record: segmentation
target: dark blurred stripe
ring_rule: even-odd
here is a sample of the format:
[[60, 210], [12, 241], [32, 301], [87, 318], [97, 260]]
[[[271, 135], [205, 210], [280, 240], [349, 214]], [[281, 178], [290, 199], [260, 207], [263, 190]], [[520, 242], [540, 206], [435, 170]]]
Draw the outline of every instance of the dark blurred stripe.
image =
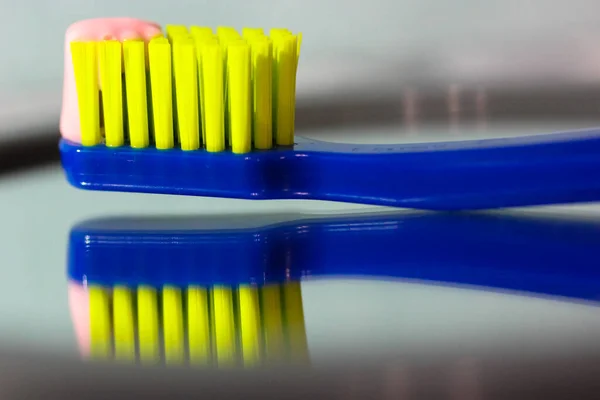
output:
[[51, 130], [42, 130], [27, 135], [27, 139], [23, 140], [13, 139], [0, 144], [0, 175], [11, 172], [33, 168], [46, 165], [55, 164], [60, 161], [58, 146], [59, 135], [55, 128]]

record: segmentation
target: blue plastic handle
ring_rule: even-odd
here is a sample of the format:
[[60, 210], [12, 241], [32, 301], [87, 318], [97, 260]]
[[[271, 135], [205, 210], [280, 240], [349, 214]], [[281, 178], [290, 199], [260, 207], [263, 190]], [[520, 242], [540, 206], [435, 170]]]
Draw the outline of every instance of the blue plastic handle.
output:
[[314, 199], [435, 210], [465, 210], [593, 201], [600, 200], [600, 129], [504, 139], [401, 145], [356, 145], [325, 143], [298, 138], [293, 149], [278, 149], [235, 155], [230, 152], [210, 153], [203, 150], [187, 152], [181, 150], [133, 149], [129, 147], [109, 148], [104, 146], [86, 147], [63, 140], [60, 144], [63, 165], [69, 182], [77, 187], [86, 189], [252, 199]]
[[[68, 274], [70, 279], [109, 286], [124, 284], [134, 287], [143, 284], [159, 287], [168, 284], [184, 287], [194, 284], [205, 285], [255, 283], [259, 285], [269, 282], [333, 276], [413, 279], [600, 301], [600, 223], [548, 218], [521, 218], [500, 216], [457, 214], [417, 214], [396, 213], [301, 219], [254, 228], [205, 229], [206, 220], [199, 217], [188, 217], [178, 220], [155, 218], [107, 219], [83, 222], [71, 229]], [[232, 225], [231, 216], [222, 216], [223, 224]], [[219, 226], [212, 217], [211, 227]]]

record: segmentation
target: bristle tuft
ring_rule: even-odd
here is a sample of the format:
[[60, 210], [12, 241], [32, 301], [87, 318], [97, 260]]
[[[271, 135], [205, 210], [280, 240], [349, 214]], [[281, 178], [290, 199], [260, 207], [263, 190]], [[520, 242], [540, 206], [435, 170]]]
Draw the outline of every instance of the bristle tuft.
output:
[[253, 141], [255, 148], [261, 150], [271, 149], [273, 143], [272, 126], [272, 40], [264, 36], [256, 36], [250, 41], [251, 49], [252, 101]]
[[102, 99], [104, 122], [105, 141], [107, 146], [112, 147], [124, 146], [123, 99], [122, 76], [122, 46], [119, 41], [111, 40], [99, 42], [99, 56], [100, 78], [102, 89]]
[[170, 41], [174, 40], [176, 37], [189, 35], [189, 32], [187, 27], [183, 25], [177, 25], [167, 24], [166, 26], [166, 30], [167, 36], [169, 40]]
[[295, 89], [295, 76], [297, 60], [297, 36], [292, 35], [284, 31], [277, 31], [273, 34], [274, 84], [276, 87], [277, 97], [274, 101], [274, 110], [276, 123], [275, 132], [277, 145], [286, 146], [293, 145], [294, 129]]
[[217, 366], [222, 367], [230, 367], [235, 365], [237, 349], [234, 315], [233, 297], [231, 288], [223, 286], [214, 286], [211, 291], [211, 297], [213, 321], [213, 327], [214, 347]]
[[128, 109], [128, 116], [129, 138], [131, 147], [138, 148], [143, 148], [148, 147], [149, 143], [147, 88], [145, 62], [145, 46], [143, 41], [133, 40], [123, 42], [125, 72], [126, 94]]
[[208, 291], [204, 288], [197, 286], [190, 286], [187, 290], [187, 325], [188, 337], [189, 359], [190, 363], [194, 365], [209, 365], [211, 358], [211, 336], [209, 314], [209, 298]]
[[225, 132], [224, 85], [223, 50], [217, 40], [214, 38], [203, 43], [200, 49], [202, 85], [202, 95], [203, 105], [202, 109], [203, 115], [203, 128], [205, 133], [206, 147], [207, 151], [212, 152], [219, 152], [225, 150]]
[[284, 359], [285, 348], [283, 324], [282, 316], [280, 310], [282, 309], [281, 294], [279, 285], [270, 284], [261, 289], [261, 309], [263, 313], [262, 317], [264, 329], [265, 351], [265, 358], [267, 363], [279, 363]]
[[155, 365], [160, 361], [159, 340], [159, 321], [157, 291], [153, 288], [149, 286], [139, 286], [137, 292], [137, 306], [139, 353], [139, 357], [142, 364], [147, 365]]
[[288, 336], [288, 344], [290, 356], [290, 360], [294, 363], [303, 364], [309, 361], [309, 351], [306, 333], [305, 320], [302, 302], [301, 287], [300, 282], [287, 282], [283, 285], [284, 309], [286, 310], [284, 323]]
[[168, 40], [162, 36], [151, 40], [148, 47], [150, 71], [150, 76], [152, 96], [152, 104], [154, 133], [154, 137], [156, 148], [161, 149], [169, 149], [174, 147], [173, 128], [173, 106], [172, 83], [172, 67], [171, 46]]
[[100, 286], [92, 285], [88, 287], [89, 300], [90, 322], [90, 330], [91, 356], [96, 359], [107, 360], [111, 358], [112, 354], [112, 344], [111, 337], [112, 327], [111, 323], [110, 297], [108, 291]]
[[257, 288], [251, 285], [241, 285], [238, 292], [239, 298], [238, 302], [239, 306], [239, 326], [242, 357], [244, 366], [248, 367], [260, 364], [262, 353], [263, 353], [262, 344], [259, 295]]
[[152, 38], [147, 45], [141, 40], [85, 42], [71, 42], [72, 59], [78, 95], [82, 146], [94, 146], [104, 144], [109, 147], [130, 146], [136, 148], [154, 147], [160, 150], [178, 149], [191, 152], [201, 150], [212, 152], [230, 151], [237, 154], [245, 154], [253, 150], [267, 150], [277, 146], [292, 146], [294, 142], [296, 76], [302, 36], [283, 28], [272, 29], [266, 34], [262, 28], [243, 28], [241, 34], [232, 27], [221, 26], [214, 29], [202, 26], [167, 25], [163, 35]]
[[85, 146], [94, 146], [101, 143], [99, 95], [97, 52], [97, 42], [72, 42], [70, 45], [75, 81], [77, 90], [78, 104], [80, 119], [81, 142]]
[[174, 78], [176, 89], [177, 115], [178, 137], [182, 150], [197, 150], [200, 146], [199, 104], [198, 87], [197, 58], [194, 41], [191, 36], [181, 36], [174, 38], [172, 43], [173, 53]]
[[183, 363], [185, 358], [183, 315], [182, 301], [181, 294], [181, 290], [173, 286], [164, 286], [162, 295], [163, 302], [162, 306], [163, 314], [163, 335], [165, 360], [166, 364], [178, 365]]
[[113, 308], [112, 312], [113, 318], [113, 328], [115, 340], [115, 358], [119, 361], [130, 362], [134, 362], [136, 357], [134, 323], [134, 314], [132, 298], [132, 293], [126, 286], [118, 285], [113, 290]]
[[250, 76], [250, 47], [245, 41], [241, 40], [230, 41], [227, 47], [227, 72], [229, 111], [229, 127], [231, 134], [231, 148], [234, 153], [241, 154], [250, 152], [251, 148], [251, 116], [250, 111], [251, 107]]

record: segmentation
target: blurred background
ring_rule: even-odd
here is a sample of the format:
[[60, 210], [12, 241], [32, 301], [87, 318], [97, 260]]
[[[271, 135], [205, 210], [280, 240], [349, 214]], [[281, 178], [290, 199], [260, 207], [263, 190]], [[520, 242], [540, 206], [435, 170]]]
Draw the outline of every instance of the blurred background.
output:
[[[596, 0], [505, 0], [501, 1], [379, 0], [362, 1], [304, 0], [166, 0], [0, 0], [0, 28], [5, 39], [0, 42], [0, 211], [0, 276], [4, 284], [0, 293], [0, 343], [17, 344], [30, 349], [76, 355], [75, 337], [67, 305], [66, 254], [69, 229], [83, 219], [100, 216], [175, 214], [196, 216], [244, 212], [257, 215], [271, 212], [331, 214], [363, 207], [319, 202], [248, 203], [239, 201], [78, 191], [68, 186], [58, 163], [58, 123], [61, 101], [64, 32], [71, 23], [87, 18], [129, 16], [167, 24], [284, 27], [304, 33], [297, 83], [297, 134], [333, 141], [362, 142], [400, 142], [507, 136], [600, 126], [600, 3]], [[345, 354], [359, 360], [367, 355], [384, 356], [391, 346], [425, 356], [449, 351], [459, 356], [522, 354], [547, 354], [577, 355], [599, 353], [600, 313], [596, 304], [412, 283], [336, 280], [303, 283], [303, 298], [309, 345], [324, 357]], [[593, 204], [513, 211], [518, 214], [576, 215], [600, 224], [600, 207]], [[13, 174], [15, 167], [44, 166]]]

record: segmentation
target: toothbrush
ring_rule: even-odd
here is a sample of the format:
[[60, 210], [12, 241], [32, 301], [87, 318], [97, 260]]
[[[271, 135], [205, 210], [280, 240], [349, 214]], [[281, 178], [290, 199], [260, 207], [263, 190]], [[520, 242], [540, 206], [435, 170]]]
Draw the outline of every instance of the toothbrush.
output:
[[83, 20], [68, 29], [65, 44], [65, 74], [60, 149], [67, 180], [76, 187], [86, 189], [264, 200], [273, 199], [310, 199], [436, 210], [467, 210], [595, 201], [600, 200], [600, 133], [597, 129], [505, 139], [397, 145], [359, 145], [326, 143], [294, 136], [296, 74], [301, 37], [283, 29], [274, 29], [266, 36], [261, 29], [244, 29], [241, 35], [232, 28], [220, 27], [215, 31], [206, 27], [167, 26], [165, 35], [155, 23], [131, 19]]
[[69, 305], [81, 355], [86, 359], [171, 366], [184, 365], [224, 368], [239, 367], [248, 368], [282, 364], [305, 365], [309, 362], [300, 283], [286, 277], [283, 270], [276, 276], [254, 276], [238, 247], [238, 265], [232, 264], [228, 274], [218, 270], [227, 255], [215, 253], [198, 256], [212, 236], [197, 235], [184, 224], [154, 231], [129, 225], [126, 231], [112, 223], [99, 225], [91, 220], [73, 228], [70, 241], [68, 272], [68, 287]]
[[[252, 221], [248, 216], [106, 218], [81, 222], [72, 228], [69, 241], [68, 274], [69, 303], [80, 350], [86, 358], [150, 364], [252, 367], [285, 363], [307, 365], [309, 357], [300, 281], [307, 279], [350, 277], [366, 279], [402, 279], [590, 301], [600, 301], [600, 288], [595, 260], [600, 243], [599, 223], [573, 220], [474, 214], [461, 215], [399, 212], [375, 212], [369, 213], [320, 217], [292, 216], [282, 223], [282, 216], [266, 215]], [[431, 243], [436, 243], [436, 250], [431, 252]]]

